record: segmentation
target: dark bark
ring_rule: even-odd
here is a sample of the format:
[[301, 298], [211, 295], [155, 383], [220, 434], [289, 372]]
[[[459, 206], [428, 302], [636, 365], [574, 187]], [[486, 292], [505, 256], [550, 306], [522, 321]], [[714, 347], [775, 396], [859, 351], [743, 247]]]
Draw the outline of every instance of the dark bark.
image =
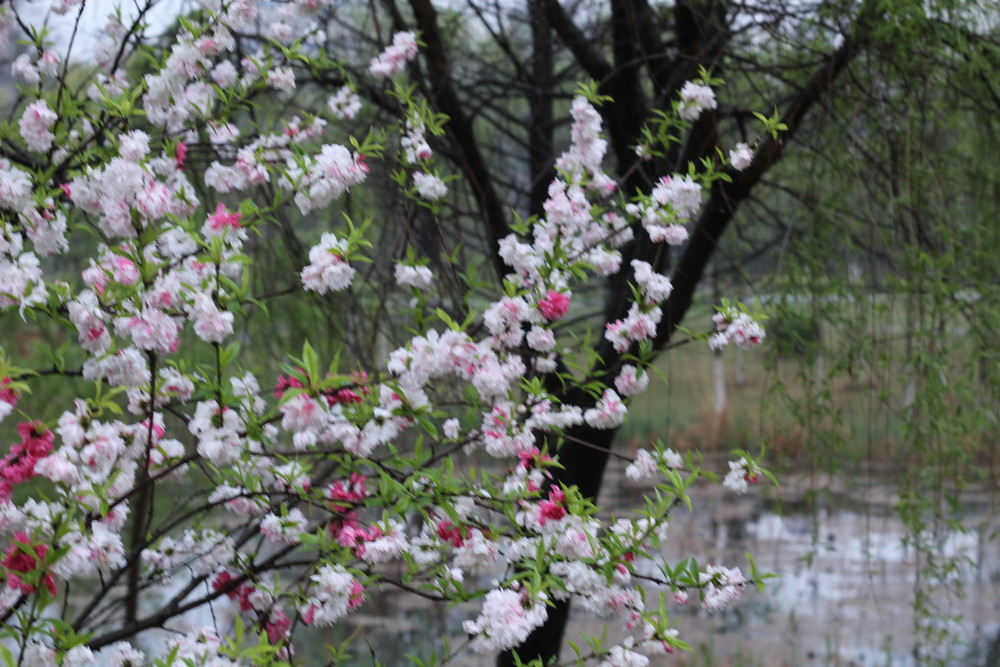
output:
[[531, 179], [529, 198], [529, 214], [543, 216], [543, 204], [547, 197], [548, 186], [554, 174], [553, 163], [554, 150], [553, 145], [554, 115], [553, 111], [554, 55], [552, 34], [543, 5], [544, 0], [530, 0], [529, 11], [532, 38], [531, 91], [529, 99], [531, 124], [529, 128], [529, 167]]
[[429, 0], [410, 0], [417, 27], [425, 46], [423, 50], [427, 63], [427, 76], [430, 86], [428, 97], [435, 110], [448, 116], [449, 121], [445, 128], [457, 147], [458, 165], [471, 186], [480, 211], [486, 224], [486, 230], [491, 246], [494, 266], [499, 281], [508, 272], [499, 254], [499, 241], [511, 233], [506, 215], [507, 207], [496, 191], [488, 168], [476, 140], [472, 125], [456, 92], [450, 73], [451, 69], [438, 23], [436, 11]]

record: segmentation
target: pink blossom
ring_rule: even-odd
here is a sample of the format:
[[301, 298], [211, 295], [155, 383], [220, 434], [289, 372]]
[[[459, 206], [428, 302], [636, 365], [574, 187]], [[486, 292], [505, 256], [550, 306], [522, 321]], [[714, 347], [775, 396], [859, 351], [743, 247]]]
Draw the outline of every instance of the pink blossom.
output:
[[647, 451], [640, 449], [637, 453], [635, 460], [626, 467], [625, 473], [626, 477], [635, 481], [641, 481], [655, 478], [659, 471], [658, 461]]
[[644, 372], [640, 376], [639, 369], [632, 365], [624, 365], [615, 380], [615, 387], [620, 395], [625, 396], [631, 396], [645, 391], [649, 381], [649, 374]]
[[722, 566], [708, 566], [699, 576], [699, 583], [703, 586], [702, 593], [703, 598], [702, 603], [703, 607], [710, 611], [717, 611], [722, 609], [732, 602], [739, 598], [743, 587], [747, 582], [738, 567], [730, 569]]
[[23, 482], [35, 476], [35, 466], [38, 461], [49, 454], [53, 450], [54, 433], [38, 422], [20, 422], [17, 428], [21, 441], [11, 446], [10, 453], [0, 459], [0, 502], [9, 498], [14, 486]]
[[558, 487], [555, 487], [550, 490], [548, 499], [539, 503], [539, 524], [543, 526], [549, 521], [557, 521], [566, 516], [567, 511], [563, 504], [565, 496], [564, 492]]
[[715, 109], [717, 104], [714, 92], [710, 87], [689, 81], [684, 84], [680, 92], [681, 102], [678, 111], [681, 118], [690, 121], [696, 121], [703, 111], [707, 109]]
[[391, 78], [402, 71], [406, 63], [415, 57], [418, 47], [415, 34], [411, 32], [399, 32], [394, 35], [393, 42], [378, 56], [370, 62], [369, 67], [371, 74], [377, 78]]
[[429, 159], [433, 154], [432, 150], [426, 140], [425, 135], [425, 129], [423, 123], [418, 120], [408, 119], [406, 123], [407, 133], [401, 138], [401, 145], [404, 150], [404, 160], [409, 164], [416, 164], [417, 162]]
[[[8, 549], [1, 564], [8, 570], [8, 585], [27, 594], [35, 592], [35, 587], [25, 582], [21, 576], [35, 571], [44, 560], [48, 552], [49, 547], [44, 544], [32, 544], [32, 539], [25, 532], [19, 532], [14, 535], [14, 541]], [[55, 595], [56, 591], [54, 579], [50, 573], [42, 576], [40, 581], [45, 585], [51, 595]]]
[[173, 318], [157, 308], [146, 308], [138, 315], [120, 321], [117, 327], [119, 335], [127, 334], [131, 336], [134, 343], [140, 349], [164, 353], [175, 352], [179, 343], [179, 328]]
[[587, 410], [584, 414], [585, 421], [592, 427], [602, 429], [615, 428], [623, 423], [628, 410], [618, 395], [613, 389], [606, 389], [595, 407]]
[[647, 304], [655, 304], [666, 300], [672, 292], [672, 284], [669, 277], [655, 272], [649, 263], [639, 260], [633, 260], [631, 264], [633, 268], [635, 280], [645, 293]]
[[183, 167], [187, 154], [187, 145], [183, 142], [178, 142], [178, 143], [175, 149], [175, 161], [178, 168]]
[[[364, 181], [369, 171], [364, 156], [357, 154], [352, 155], [344, 146], [333, 144], [323, 146], [313, 162], [307, 165], [306, 173], [301, 173], [299, 189], [295, 197], [295, 202], [303, 213], [325, 207], [340, 197], [352, 187]], [[298, 164], [290, 164], [289, 175], [294, 176], [300, 174], [301, 170]]]
[[144, 132], [138, 130], [125, 133], [119, 137], [119, 155], [124, 159], [133, 162], [137, 162], [143, 158], [149, 151], [149, 136]]
[[338, 239], [333, 233], [324, 233], [320, 242], [310, 250], [309, 257], [311, 263], [301, 271], [301, 280], [306, 290], [324, 294], [330, 291], [341, 291], [349, 287], [354, 276], [355, 271], [345, 259], [347, 244], [345, 240]]
[[355, 404], [363, 402], [363, 398], [356, 392], [352, 389], [348, 388], [344, 388], [323, 394], [329, 407], [339, 404]]
[[75, 301], [70, 301], [67, 305], [70, 320], [74, 325], [79, 333], [80, 345], [89, 352], [96, 354], [107, 350], [111, 343], [111, 339], [104, 321], [106, 316], [98, 304], [96, 295], [89, 290], [84, 290]]
[[56, 0], [52, 6], [52, 11], [61, 15], [68, 13], [73, 7], [80, 5], [83, 0]]
[[38, 63], [39, 70], [51, 76], [55, 76], [58, 72], [58, 67], [61, 62], [59, 55], [50, 50], [45, 50], [42, 55]]
[[701, 206], [702, 190], [701, 186], [688, 175], [683, 176], [675, 174], [671, 176], [663, 176], [651, 192], [654, 199], [661, 205], [668, 205], [676, 215], [678, 220], [686, 220], [696, 213]]
[[146, 221], [158, 220], [169, 213], [173, 212], [172, 207], [174, 200], [174, 194], [165, 184], [155, 181], [151, 181], [144, 190], [136, 194], [136, 208]]
[[555, 290], [550, 289], [544, 298], [538, 300], [537, 304], [543, 316], [550, 321], [554, 321], [563, 317], [569, 309], [570, 303], [570, 298], [564, 294]]
[[282, 22], [275, 22], [270, 25], [267, 31], [268, 37], [282, 43], [289, 44], [294, 38], [294, 32], [292, 27], [286, 23]]
[[194, 327], [196, 334], [203, 340], [207, 342], [221, 342], [232, 333], [234, 317], [233, 313], [219, 309], [209, 294], [199, 293], [194, 295], [194, 300], [189, 309], [190, 316], [195, 322]]
[[352, 120], [362, 108], [362, 102], [360, 96], [352, 89], [348, 86], [344, 86], [328, 99], [328, 105], [334, 117], [343, 120]]
[[395, 264], [395, 278], [398, 285], [403, 286], [409, 286], [424, 290], [430, 287], [433, 275], [429, 267], [423, 266], [413, 266], [400, 263]]
[[[342, 501], [357, 502], [362, 500], [367, 496], [366, 477], [358, 473], [351, 473], [347, 484], [339, 480], [333, 483], [329, 488], [327, 493], [333, 501]], [[331, 504], [336, 507], [344, 507], [346, 506], [336, 503]]]
[[275, 398], [281, 399], [287, 389], [294, 388], [301, 388], [304, 386], [301, 380], [292, 375], [287, 376], [280, 375], [274, 389]]
[[740, 311], [733, 307], [729, 307], [712, 316], [718, 332], [709, 338], [709, 346], [713, 349], [720, 349], [731, 342], [735, 342], [738, 347], [745, 349], [760, 345], [766, 336], [766, 332], [763, 327], [748, 314]]
[[230, 60], [223, 60], [214, 67], [211, 73], [212, 80], [221, 88], [230, 88], [235, 84], [239, 77], [236, 68]]
[[282, 67], [273, 70], [268, 74], [267, 81], [268, 84], [278, 90], [289, 91], [296, 89], [296, 84], [294, 72], [290, 68]]
[[530, 330], [526, 336], [526, 340], [530, 348], [539, 352], [548, 352], [554, 349], [556, 345], [554, 333], [549, 329], [536, 325]]
[[300, 609], [305, 623], [321, 626], [330, 626], [364, 601], [364, 589], [361, 583], [342, 567], [326, 565], [320, 568], [316, 574], [311, 577], [311, 595]]
[[31, 198], [32, 188], [31, 179], [27, 173], [18, 167], [12, 165], [6, 160], [0, 158], [0, 208], [16, 211], [23, 210], [33, 203]]
[[11, 377], [4, 377], [0, 383], [0, 422], [13, 411], [17, 404], [18, 398], [17, 393], [9, 386], [12, 382]]
[[219, 592], [226, 589], [226, 594], [231, 600], [238, 601], [241, 610], [246, 611], [250, 610], [252, 606], [249, 602], [249, 597], [254, 591], [254, 587], [248, 584], [244, 584], [237, 586], [232, 586], [232, 582], [236, 580], [230, 572], [224, 570], [218, 573], [212, 583], [212, 587], [214, 591]]
[[13, 63], [11, 67], [11, 71], [14, 76], [20, 76], [28, 85], [35, 86], [40, 82], [40, 78], [39, 73], [35, 66], [32, 62], [28, 54], [21, 54]]
[[741, 171], [749, 167], [753, 159], [753, 151], [746, 143], [738, 143], [729, 153], [730, 163], [734, 170]]
[[532, 599], [523, 592], [506, 588], [499, 588], [491, 591], [486, 595], [480, 615], [473, 621], [464, 621], [463, 626], [464, 631], [473, 636], [471, 648], [479, 653], [493, 653], [514, 647], [523, 642], [534, 629], [543, 625], [547, 618], [547, 610], [544, 593]]
[[556, 167], [569, 173], [573, 181], [585, 176], [592, 180], [591, 188], [610, 195], [614, 188], [614, 183], [603, 174], [602, 163], [607, 147], [607, 142], [600, 137], [601, 117], [595, 108], [583, 96], [574, 98], [571, 110], [573, 121], [571, 129], [572, 144], [566, 152], [557, 159]]
[[287, 637], [291, 624], [291, 619], [283, 609], [277, 608], [271, 612], [265, 628], [269, 640], [272, 644], [276, 644], [283, 639]]
[[657, 326], [662, 316], [662, 311], [656, 306], [643, 311], [637, 304], [633, 304], [626, 318], [606, 325], [605, 338], [612, 343], [617, 352], [625, 352], [632, 343], [646, 340], [655, 336]]
[[217, 206], [215, 213], [207, 217], [207, 228], [217, 235], [223, 233], [227, 228], [240, 229], [240, 221], [242, 214], [235, 211], [229, 211], [221, 201]]
[[428, 201], [435, 201], [444, 197], [447, 193], [447, 186], [441, 179], [434, 175], [418, 171], [413, 174], [415, 186], [419, 195], [424, 199]]
[[442, 520], [438, 524], [436, 531], [437, 536], [443, 541], [449, 543], [456, 548], [463, 546], [468, 529], [454, 524], [450, 521], [446, 520]]
[[55, 136], [50, 130], [58, 119], [57, 114], [49, 108], [45, 100], [37, 100], [26, 108], [19, 122], [20, 133], [30, 151], [47, 152], [52, 146]]
[[[528, 305], [522, 297], [504, 297], [490, 306], [483, 314], [484, 323], [491, 334], [508, 347], [514, 347], [520, 344], [524, 334], [521, 324], [529, 316]], [[482, 363], [478, 374], [486, 380], [491, 370], [500, 371], [499, 364]]]
[[658, 238], [654, 238], [651, 232], [651, 237], [655, 241], [664, 240], [668, 245], [675, 246], [682, 245], [688, 239], [689, 235], [687, 230], [684, 226], [677, 224], [671, 224], [662, 229], [662, 235]]

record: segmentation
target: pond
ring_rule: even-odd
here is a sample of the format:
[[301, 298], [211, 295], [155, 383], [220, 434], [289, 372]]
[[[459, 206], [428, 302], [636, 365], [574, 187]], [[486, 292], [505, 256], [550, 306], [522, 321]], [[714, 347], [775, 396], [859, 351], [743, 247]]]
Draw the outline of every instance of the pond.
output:
[[[695, 513], [681, 512], [673, 521], [664, 551], [669, 563], [694, 554], [699, 561], [742, 566], [749, 550], [760, 569], [780, 575], [768, 582], [764, 592], [746, 591], [738, 605], [714, 616], [696, 608], [672, 617], [682, 636], [701, 650], [676, 663], [696, 665], [881, 666], [903, 667], [930, 664], [976, 667], [1000, 665], [1000, 546], [993, 494], [984, 491], [964, 493], [962, 530], [943, 529], [923, 537], [932, 544], [937, 565], [950, 564], [945, 584], [931, 580], [932, 570], [909, 539], [896, 510], [897, 499], [891, 478], [871, 479], [850, 490], [838, 479], [795, 475], [783, 477], [781, 489], [752, 488], [750, 493], [738, 497], [718, 487], [700, 487], [692, 494]], [[913, 605], [919, 588], [930, 608], [923, 628], [915, 629]], [[612, 507], [629, 488], [606, 494], [604, 502]], [[949, 638], [937, 645], [929, 633], [946, 631]]]
[[[935, 538], [936, 558], [955, 564], [947, 586], [928, 583], [928, 566], [907, 539], [907, 532], [896, 511], [896, 500], [890, 478], [873, 479], [850, 491], [837, 479], [796, 475], [784, 477], [780, 489], [753, 486], [748, 494], [739, 497], [717, 486], [697, 486], [691, 494], [695, 512], [677, 511], [662, 551], [671, 564], [691, 554], [702, 563], [747, 567], [744, 551], [752, 553], [760, 570], [780, 575], [769, 581], [763, 593], [747, 589], [740, 601], [722, 613], [709, 614], [694, 603], [672, 612], [673, 623], [696, 650], [690, 654], [675, 654], [662, 664], [719, 666], [816, 667], [907, 667], [926, 664], [972, 667], [1000, 665], [1000, 542], [995, 537], [1000, 525], [993, 516], [994, 499], [989, 492], [965, 493], [963, 530], [941, 530]], [[428, 656], [441, 634], [451, 634], [454, 646], [461, 643], [460, 623], [478, 613], [478, 605], [466, 605], [447, 610], [423, 605], [409, 597], [390, 592], [375, 596], [353, 620], [355, 664], [370, 665], [369, 644], [384, 665], [404, 664], [405, 652]], [[613, 469], [599, 505], [607, 512], [633, 505], [642, 492]], [[568, 638], [583, 632], [601, 633], [602, 620], [577, 609], [572, 616]], [[933, 608], [927, 616], [929, 625], [915, 629], [913, 606], [919, 583]], [[475, 667], [492, 665], [492, 659], [465, 656], [448, 664]], [[945, 631], [949, 638], [937, 646], [928, 633]]]

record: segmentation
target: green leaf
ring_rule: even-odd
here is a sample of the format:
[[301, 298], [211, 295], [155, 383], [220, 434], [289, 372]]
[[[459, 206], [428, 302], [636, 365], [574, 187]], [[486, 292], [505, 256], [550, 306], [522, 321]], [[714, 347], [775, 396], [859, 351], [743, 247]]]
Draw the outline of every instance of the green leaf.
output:
[[319, 380], [320, 371], [318, 355], [308, 341], [305, 341], [303, 346], [302, 361], [309, 380], [308, 386], [312, 388], [314, 383]]

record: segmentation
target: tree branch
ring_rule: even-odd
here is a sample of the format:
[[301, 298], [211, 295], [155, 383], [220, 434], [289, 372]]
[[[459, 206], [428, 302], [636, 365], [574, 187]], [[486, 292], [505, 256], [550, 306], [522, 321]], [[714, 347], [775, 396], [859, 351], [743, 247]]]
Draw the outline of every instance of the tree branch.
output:
[[507, 207], [495, 190], [491, 176], [479, 148], [471, 123], [465, 114], [450, 77], [450, 64], [447, 57], [437, 19], [437, 13], [429, 0], [409, 0], [424, 46], [423, 50], [428, 66], [428, 77], [430, 84], [429, 98], [436, 110], [447, 115], [450, 119], [445, 129], [454, 140], [459, 165], [471, 185], [480, 210], [486, 222], [494, 267], [500, 280], [509, 272], [499, 254], [499, 241], [511, 232], [505, 213]]

